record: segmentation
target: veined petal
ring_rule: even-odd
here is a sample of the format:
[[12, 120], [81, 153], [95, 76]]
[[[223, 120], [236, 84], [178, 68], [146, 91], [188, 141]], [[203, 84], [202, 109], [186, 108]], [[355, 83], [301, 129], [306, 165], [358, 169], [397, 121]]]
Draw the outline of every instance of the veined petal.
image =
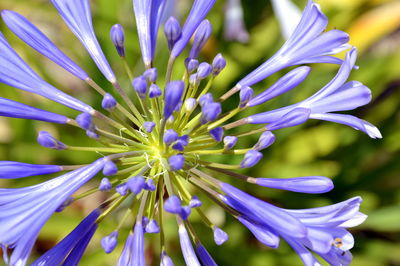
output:
[[247, 106], [255, 106], [266, 102], [294, 88], [304, 81], [309, 74], [312, 68], [306, 66], [302, 66], [295, 69], [291, 71], [285, 75], [276, 82], [269, 88], [252, 99], [247, 103]]
[[271, 227], [275, 231], [281, 233], [286, 233], [294, 237], [304, 237], [306, 234], [306, 228], [300, 221], [283, 210], [268, 203], [260, 200], [226, 183], [221, 183], [221, 189], [228, 195], [221, 199], [227, 204], [240, 212], [245, 216], [258, 223]]
[[132, 248], [134, 236], [131, 232], [128, 236], [127, 240], [126, 240], [124, 248], [120, 256], [118, 261], [117, 266], [120, 266], [133, 265], [131, 261], [132, 259]]
[[342, 124], [347, 125], [357, 130], [359, 130], [369, 135], [369, 137], [376, 139], [377, 138], [382, 138], [382, 136], [378, 128], [366, 121], [351, 115], [342, 114], [326, 113], [324, 114], [311, 114], [310, 117], [312, 119], [324, 120]]
[[131, 261], [132, 265], [139, 266], [144, 266], [146, 265], [145, 261], [144, 246], [144, 229], [142, 224], [140, 223], [136, 223], [134, 230], [134, 234], [132, 246]]
[[356, 48], [352, 48], [346, 55], [346, 57], [336, 75], [329, 83], [316, 93], [308, 99], [306, 101], [310, 104], [328, 95], [333, 93], [341, 87], [347, 80], [349, 76], [351, 71], [354, 67], [357, 56], [357, 52]]
[[183, 225], [179, 225], [179, 235], [181, 248], [186, 264], [192, 266], [200, 266], [200, 264], [194, 251], [187, 231]]
[[55, 123], [64, 124], [68, 122], [69, 118], [65, 117], [65, 116], [43, 110], [29, 106], [24, 104], [0, 97], [0, 116], [16, 118], [29, 119], [50, 122]]
[[238, 220], [249, 229], [258, 240], [263, 244], [269, 247], [273, 248], [277, 248], [279, 245], [280, 240], [278, 235], [276, 234], [269, 228], [264, 225], [258, 225], [249, 221], [246, 219], [242, 217], [238, 217]]
[[286, 241], [293, 249], [299, 256], [303, 262], [305, 266], [321, 266], [321, 265], [316, 259], [310, 251], [306, 249], [303, 245], [299, 243], [295, 240], [290, 238], [291, 237], [284, 237]]
[[38, 185], [20, 189], [0, 189], [0, 196], [5, 195], [13, 195], [12, 200], [6, 201], [0, 205], [0, 244], [14, 247], [10, 260], [10, 265], [25, 265], [27, 259], [34, 243], [42, 227], [52, 214], [76, 191], [102, 169], [106, 160], [102, 158], [89, 165]]
[[165, 0], [133, 0], [133, 5], [136, 21], [142, 55], [143, 60], [146, 67], [150, 67], [153, 59], [155, 51], [156, 39], [160, 22], [161, 16], [162, 16], [165, 4]]
[[84, 236], [87, 234], [95, 223], [96, 220], [100, 214], [100, 210], [96, 209], [87, 216], [76, 228], [54, 247], [45, 253], [40, 257], [32, 263], [32, 266], [47, 265], [57, 265], [61, 264], [70, 251], [76, 246], [82, 238]]
[[0, 178], [9, 179], [26, 177], [39, 175], [43, 175], [57, 172], [62, 171], [62, 167], [55, 165], [39, 165], [23, 163], [10, 161], [0, 161]]
[[0, 33], [0, 50], [2, 51], [0, 55], [0, 82], [1, 82], [19, 89], [40, 95], [44, 97], [74, 109], [84, 112], [91, 112], [92, 107], [66, 94], [50, 85], [42, 79], [25, 63], [7, 42], [2, 33]]
[[116, 79], [114, 74], [99, 44], [92, 26], [92, 20], [89, 0], [50, 0], [54, 5], [65, 22], [70, 29], [85, 47], [100, 70], [103, 74], [111, 83], [115, 83]]
[[[266, 78], [276, 72], [284, 68], [306, 62], [318, 63], [317, 59], [321, 59], [325, 62], [341, 62], [336, 60], [327, 60], [326, 56], [332, 55], [336, 52], [347, 48], [346, 43], [349, 37], [345, 33], [335, 30], [320, 35], [325, 29], [327, 25], [327, 18], [320, 10], [319, 5], [309, 0], [299, 23], [291, 36], [277, 53], [237, 83], [236, 88], [241, 88], [246, 86], [250, 86]], [[309, 52], [308, 47], [315, 48]]]
[[183, 27], [180, 39], [176, 42], [171, 52], [171, 56], [175, 58], [179, 56], [191, 38], [193, 34], [197, 28], [206, 16], [214, 4], [215, 4], [216, 0], [195, 0], [192, 6], [191, 10]]
[[337, 92], [330, 94], [323, 98], [318, 100], [313, 103], [311, 108], [313, 113], [324, 113], [336, 111], [343, 111], [352, 110], [364, 105], [368, 104], [372, 98], [370, 89], [361, 83], [356, 81], [345, 83]]
[[83, 70], [67, 56], [50, 40], [35, 26], [24, 17], [18, 13], [8, 10], [3, 10], [1, 13], [2, 18], [11, 31], [15, 34], [22, 40], [37, 51], [50, 59], [60, 66], [79, 78], [83, 80], [88, 79], [88, 74]]

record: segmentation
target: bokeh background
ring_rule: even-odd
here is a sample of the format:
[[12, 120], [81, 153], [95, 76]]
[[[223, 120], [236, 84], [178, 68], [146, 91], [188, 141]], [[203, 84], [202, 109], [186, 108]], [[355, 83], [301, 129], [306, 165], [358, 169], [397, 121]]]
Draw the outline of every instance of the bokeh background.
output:
[[[357, 63], [360, 68], [351, 75], [351, 80], [358, 80], [370, 87], [374, 95], [371, 104], [350, 113], [369, 121], [380, 129], [384, 138], [380, 140], [374, 140], [363, 134], [345, 126], [326, 122], [309, 121], [303, 126], [277, 131], [277, 142], [264, 153], [266, 159], [246, 173], [255, 176], [283, 178], [307, 175], [326, 175], [334, 180], [335, 188], [332, 192], [321, 195], [308, 195], [256, 187], [232, 180], [235, 185], [263, 199], [288, 208], [305, 208], [334, 203], [356, 195], [362, 196], [364, 200], [361, 210], [370, 216], [366, 222], [352, 231], [356, 239], [353, 265], [360, 266], [400, 265], [400, 90], [400, 0], [320, 0], [321, 8], [329, 18], [329, 29], [335, 28], [349, 32], [351, 39], [350, 43], [358, 47], [359, 57]], [[221, 52], [228, 59], [228, 67], [215, 81], [214, 92], [221, 94], [247, 73], [273, 54], [284, 42], [269, 0], [242, 1], [246, 26], [250, 34], [249, 42], [241, 43], [225, 40], [223, 35], [224, 19], [224, 1], [219, 0], [209, 17], [213, 25], [214, 34], [201, 56], [203, 60], [211, 60], [216, 53]], [[35, 141], [38, 130], [48, 130], [65, 142], [85, 146], [95, 144], [82, 131], [63, 126], [0, 117], [0, 160], [13, 160], [32, 163], [85, 164], [98, 157], [95, 153], [61, 152], [41, 148]], [[212, 234], [193, 218], [201, 239], [220, 265], [244, 265], [255, 266], [302, 265], [300, 260], [284, 241], [276, 251], [258, 243], [247, 230], [208, 201], [208, 213], [214, 222], [222, 226], [229, 233], [230, 239], [224, 246], [216, 247], [212, 240]], [[92, 0], [93, 19], [97, 35], [114, 69], [125, 87], [129, 84], [122, 65], [109, 38], [109, 29], [115, 22], [125, 26], [129, 62], [137, 75], [143, 70], [135, 28], [131, 0]], [[50, 36], [57, 45], [83, 67], [103, 87], [110, 90], [110, 86], [101, 75], [81, 45], [63, 23], [53, 6], [46, 0], [0, 0], [0, 9], [12, 9], [26, 16]], [[0, 21], [0, 29], [20, 55], [45, 79], [59, 88], [98, 107], [100, 98], [82, 82], [43, 57], [19, 40]], [[61, 213], [54, 215], [42, 231], [34, 250], [33, 257], [46, 251], [73, 229], [83, 217], [103, 199], [105, 195], [95, 194], [88, 198], [80, 201]], [[268, 110], [304, 99], [325, 85], [336, 73], [338, 66], [324, 65], [313, 65], [311, 75], [296, 89], [253, 111]], [[101, 237], [111, 232], [116, 225], [120, 217], [116, 214], [101, 225], [80, 265], [114, 265], [120, 253], [123, 244], [121, 239], [119, 248], [110, 255], [105, 255], [99, 244]], [[0, 96], [16, 100], [45, 109], [74, 116], [74, 112], [51, 102], [0, 84]], [[177, 238], [176, 226], [172, 221], [166, 225], [169, 239], [169, 251], [177, 265], [183, 265]], [[20, 187], [37, 183], [49, 177], [34, 177], [20, 180], [0, 180], [0, 187]], [[158, 246], [147, 241], [147, 252], [149, 265], [158, 265]], [[156, 65], [162, 69], [167, 59], [166, 47], [164, 39], [159, 46]], [[283, 72], [275, 75], [255, 86], [256, 91], [268, 88]], [[184, 12], [191, 1], [184, 0], [179, 3], [177, 12]], [[216, 156], [214, 160], [227, 161], [241, 159]], [[304, 0], [292, 1], [302, 9], [306, 5]], [[94, 182], [87, 185], [82, 191], [94, 187], [98, 184]], [[255, 137], [247, 139], [249, 145], [258, 141]], [[148, 239], [156, 241], [156, 236]]]

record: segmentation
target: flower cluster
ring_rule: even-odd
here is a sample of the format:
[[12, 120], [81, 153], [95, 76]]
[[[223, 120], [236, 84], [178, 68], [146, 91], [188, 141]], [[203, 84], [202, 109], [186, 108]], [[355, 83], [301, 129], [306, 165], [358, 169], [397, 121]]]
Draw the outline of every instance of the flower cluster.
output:
[[[183, 26], [175, 17], [162, 21], [166, 0], [132, 0], [144, 67], [144, 72], [134, 78], [126, 60], [124, 31], [121, 25], [112, 26], [110, 36], [131, 80], [132, 88], [123, 88], [107, 61], [93, 30], [89, 0], [50, 0], [66, 24], [84, 46], [114, 91], [102, 88], [35, 26], [21, 15], [13, 11], [3, 10], [0, 15], [11, 31], [27, 44], [87, 84], [103, 96], [101, 111], [61, 91], [48, 83], [32, 70], [0, 34], [0, 81], [15, 88], [39, 95], [77, 111], [77, 115], [74, 119], [0, 97], [0, 115], [7, 117], [35, 120], [68, 125], [83, 129], [87, 136], [99, 142], [97, 147], [82, 147], [65, 144], [44, 130], [38, 133], [37, 143], [46, 148], [69, 151], [96, 152], [104, 156], [91, 163], [84, 165], [38, 165], [9, 161], [0, 161], [0, 178], [22, 178], [61, 172], [61, 176], [30, 187], [0, 189], [0, 242], [5, 262], [11, 265], [25, 265], [40, 230], [53, 213], [61, 211], [69, 205], [95, 192], [108, 193], [109, 198], [83, 220], [76, 228], [54, 247], [34, 261], [32, 265], [77, 265], [99, 224], [117, 212], [125, 213], [117, 228], [112, 228], [109, 234], [102, 239], [101, 245], [106, 253], [111, 253], [122, 240], [119, 231], [129, 221], [133, 222], [117, 265], [146, 265], [144, 248], [145, 234], [160, 234], [160, 265], [174, 265], [168, 253], [164, 232], [164, 219], [173, 215], [176, 219], [182, 252], [186, 265], [217, 265], [192, 227], [189, 216], [195, 211], [207, 227], [213, 231], [215, 243], [219, 246], [228, 240], [228, 235], [211, 221], [204, 212], [201, 197], [208, 197], [238, 220], [262, 243], [272, 248], [277, 248], [281, 237], [298, 253], [305, 265], [320, 265], [313, 254], [317, 254], [332, 265], [347, 265], [351, 262], [352, 235], [345, 229], [362, 223], [367, 217], [358, 211], [362, 199], [357, 197], [332, 205], [318, 208], [295, 210], [280, 208], [256, 198], [214, 177], [222, 175], [229, 176], [255, 185], [304, 193], [324, 193], [334, 188], [331, 179], [319, 175], [284, 179], [258, 178], [238, 174], [235, 169], [253, 167], [263, 158], [263, 151], [275, 142], [274, 131], [304, 123], [309, 119], [325, 120], [347, 125], [364, 132], [373, 138], [381, 138], [379, 130], [369, 123], [354, 116], [336, 112], [351, 110], [368, 103], [371, 99], [371, 91], [360, 82], [347, 80], [351, 70], [355, 68], [356, 50], [348, 44], [348, 35], [337, 29], [326, 31], [327, 19], [317, 4], [309, 0], [298, 25], [281, 49], [271, 58], [243, 78], [230, 90], [219, 97], [212, 94], [213, 82], [227, 64], [220, 53], [209, 63], [199, 61], [199, 54], [212, 33], [212, 24], [205, 18], [216, 0], [195, 0]], [[291, 105], [237, 119], [242, 111], [264, 103], [293, 89], [305, 80], [312, 69], [303, 64], [324, 63], [340, 64], [340, 69], [332, 81], [306, 100]], [[168, 43], [169, 59], [164, 79], [154, 66], [157, 40], [161, 23]], [[289, 67], [295, 67], [264, 91], [256, 92], [250, 87], [273, 74]], [[240, 164], [223, 164], [209, 160], [212, 154], [243, 157]], [[184, 73], [174, 70], [174, 64], [189, 45]], [[239, 92], [238, 105], [226, 112], [222, 112], [223, 102]], [[98, 175], [98, 187], [78, 195], [78, 189]], [[242, 138], [259, 133], [259, 141], [250, 147], [236, 147], [246, 142]], [[342, 60], [332, 55], [348, 49], [346, 58]], [[241, 125], [254, 125], [253, 129], [240, 132]]]

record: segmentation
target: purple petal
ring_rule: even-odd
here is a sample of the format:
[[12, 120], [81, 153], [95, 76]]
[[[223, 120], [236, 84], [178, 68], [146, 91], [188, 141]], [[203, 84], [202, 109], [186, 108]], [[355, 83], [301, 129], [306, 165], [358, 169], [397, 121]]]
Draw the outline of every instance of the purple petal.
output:
[[50, 40], [35, 26], [24, 17], [18, 13], [8, 10], [3, 10], [1, 13], [2, 18], [12, 32], [18, 36], [23, 41], [43, 55], [47, 57], [54, 62], [63, 68], [79, 78], [85, 81], [88, 77], [87, 73], [83, 70], [67, 56]]
[[61, 171], [62, 171], [62, 167], [55, 165], [37, 165], [17, 162], [9, 161], [0, 161], [0, 178], [7, 179], [21, 178], [25, 177], [55, 173]]
[[238, 216], [238, 220], [249, 229], [258, 240], [263, 244], [269, 247], [273, 248], [277, 248], [279, 245], [280, 240], [278, 235], [275, 234], [271, 229], [267, 227], [262, 225], [258, 225], [249, 221], [244, 218]]
[[228, 195], [222, 198], [225, 203], [237, 210], [247, 217], [260, 224], [264, 224], [269, 227], [270, 227], [275, 231], [288, 234], [294, 237], [304, 237], [306, 234], [306, 228], [299, 220], [284, 210], [274, 206], [266, 202], [260, 200], [226, 183], [221, 183], [221, 189]]
[[182, 29], [181, 37], [179, 39], [175, 44], [171, 52], [171, 56], [175, 58], [179, 56], [187, 44], [198, 27], [210, 10], [214, 4], [215, 4], [216, 0], [195, 0], [193, 4], [190, 12], [184, 25]]
[[303, 177], [283, 179], [263, 178], [256, 178], [256, 184], [262, 186], [274, 188], [278, 189], [282, 189], [296, 192], [307, 193], [325, 193], [333, 189], [333, 182], [329, 178], [320, 176], [309, 176], [307, 177]]
[[371, 138], [378, 139], [382, 138], [382, 136], [378, 128], [375, 127], [375, 126], [368, 122], [351, 115], [339, 114], [325, 113], [327, 114], [311, 114], [310, 118], [313, 119], [324, 120], [342, 124], [347, 125], [357, 130], [359, 130], [369, 135]]
[[207, 266], [216, 266], [219, 264], [216, 264], [216, 263], [208, 252], [204, 247], [202, 244], [197, 244], [196, 247], [196, 251], [202, 264], [202, 265]]
[[179, 225], [179, 235], [181, 248], [186, 264], [192, 266], [200, 266], [200, 264], [194, 251], [187, 231], [183, 225]]
[[76, 110], [83, 112], [88, 112], [92, 111], [92, 107], [66, 94], [47, 83], [36, 74], [19, 56], [7, 42], [2, 33], [0, 33], [0, 49], [2, 53], [0, 57], [0, 82], [4, 83], [13, 87], [32, 93], [37, 94]]
[[6, 245], [15, 247], [10, 259], [10, 264], [14, 265], [18, 260], [21, 265], [25, 263], [35, 241], [42, 227], [49, 218], [61, 204], [65, 202], [69, 197], [94, 176], [103, 168], [105, 160], [99, 159], [90, 165], [76, 170], [40, 184], [26, 188], [16, 189], [0, 189], [0, 242]]
[[93, 29], [89, 0], [51, 0], [51, 1], [69, 28], [85, 47], [96, 64], [105, 77], [112, 83], [116, 82], [115, 76], [99, 44]]
[[99, 216], [101, 212], [97, 209], [89, 214], [77, 227], [55, 246], [49, 250], [31, 264], [34, 266], [43, 265], [58, 265], [62, 263], [65, 258], [70, 252], [74, 247], [79, 246], [80, 240], [86, 238], [86, 235], [91, 232], [96, 220]]
[[246, 104], [249, 106], [255, 106], [266, 102], [294, 88], [304, 81], [309, 74], [312, 68], [306, 66], [302, 66], [295, 69], [291, 71], [285, 75], [276, 82], [268, 89], [258, 95], [252, 99]]

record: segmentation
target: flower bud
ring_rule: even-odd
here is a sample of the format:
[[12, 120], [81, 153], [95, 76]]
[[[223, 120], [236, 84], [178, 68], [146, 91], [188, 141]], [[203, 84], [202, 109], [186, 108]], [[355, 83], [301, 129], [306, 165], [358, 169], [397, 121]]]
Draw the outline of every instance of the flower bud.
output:
[[157, 69], [155, 68], [149, 68], [151, 69], [147, 69], [143, 74], [143, 75], [146, 79], [148, 82], [153, 83], [157, 80]]
[[107, 176], [111, 176], [115, 175], [118, 171], [118, 169], [116, 165], [113, 161], [108, 161], [104, 164], [103, 173], [103, 174]]
[[222, 127], [218, 127], [216, 128], [215, 128], [209, 131], [210, 136], [217, 142], [223, 141], [222, 140], [224, 134], [224, 131]]
[[254, 96], [254, 92], [252, 88], [248, 86], [246, 86], [240, 90], [240, 107], [244, 107], [253, 97]]
[[259, 151], [264, 149], [268, 147], [273, 144], [275, 140], [275, 136], [272, 132], [268, 131], [265, 131], [260, 137], [256, 145], [253, 147], [254, 149]]
[[110, 32], [110, 36], [113, 43], [116, 48], [117, 51], [120, 57], [125, 57], [125, 48], [124, 44], [125, 40], [124, 35], [124, 31], [123, 27], [119, 24], [115, 24], [111, 29]]
[[164, 210], [170, 213], [174, 214], [178, 214], [180, 213], [182, 208], [181, 204], [181, 200], [175, 195], [171, 195], [166, 201], [165, 199], [164, 206]]
[[212, 65], [213, 71], [213, 75], [218, 75], [226, 66], [226, 61], [224, 57], [219, 53], [213, 60]]
[[185, 59], [185, 65], [188, 72], [188, 73], [192, 73], [197, 69], [199, 65], [199, 61], [196, 59], [189, 58]]
[[202, 107], [207, 104], [213, 102], [213, 97], [211, 93], [207, 93], [203, 95], [199, 98], [199, 105]]
[[254, 150], [250, 150], [245, 154], [244, 158], [240, 164], [241, 168], [248, 168], [252, 167], [258, 163], [261, 159], [263, 156], [261, 152]]
[[153, 84], [150, 85], [149, 93], [149, 97], [151, 98], [155, 98], [160, 96], [162, 95], [162, 91], [161, 90], [157, 85], [153, 83]]
[[222, 112], [221, 105], [220, 103], [214, 102], [212, 103], [205, 104], [202, 108], [202, 110], [201, 123], [203, 124], [216, 120], [221, 113]]
[[185, 159], [183, 155], [179, 154], [178, 155], [174, 155], [170, 157], [169, 156], [168, 162], [170, 167], [172, 171], [177, 171], [182, 169], [184, 165]]
[[190, 208], [196, 208], [202, 206], [202, 202], [200, 200], [197, 196], [192, 196], [192, 197], [189, 203]]
[[189, 58], [197, 58], [199, 53], [206, 43], [210, 37], [212, 32], [212, 26], [210, 22], [206, 19], [201, 22], [196, 31], [195, 34], [191, 51], [190, 50]]
[[116, 192], [120, 194], [122, 196], [126, 195], [128, 191], [128, 188], [126, 183], [122, 183], [122, 184], [117, 185], [115, 189], [116, 189]]
[[214, 226], [213, 229], [214, 236], [214, 240], [217, 245], [221, 245], [227, 241], [229, 237], [228, 238], [228, 234], [218, 227], [216, 226]]
[[127, 186], [130, 191], [135, 195], [139, 194], [145, 187], [146, 183], [145, 184], [145, 179], [141, 176], [135, 176], [137, 177], [130, 178], [127, 182]]
[[164, 118], [167, 119], [171, 116], [177, 104], [178, 105], [180, 101], [181, 102], [182, 95], [184, 91], [184, 82], [182, 81], [172, 81], [167, 84], [165, 92], [164, 107]]
[[212, 68], [210, 64], [204, 62], [200, 64], [197, 70], [197, 78], [200, 80], [207, 78], [211, 73], [212, 72]]
[[109, 254], [110, 253], [115, 249], [118, 243], [117, 241], [118, 235], [118, 231], [113, 231], [112, 233], [107, 236], [103, 238], [102, 237], [101, 244], [102, 248], [104, 249], [105, 253]]
[[168, 42], [168, 47], [170, 51], [171, 51], [176, 41], [180, 38], [181, 34], [181, 28], [179, 23], [174, 17], [170, 17], [166, 22], [164, 26], [164, 31], [166, 38]]
[[101, 181], [99, 185], [99, 190], [103, 192], [106, 192], [111, 190], [112, 189], [112, 185], [109, 180], [108, 178], [104, 177]]
[[236, 144], [238, 139], [236, 136], [226, 136], [226, 138], [225, 136], [223, 140], [224, 142], [224, 148], [225, 150], [229, 150], [233, 148]]
[[102, 103], [102, 108], [109, 111], [115, 108], [117, 104], [117, 103], [115, 99], [111, 94], [107, 93], [106, 93], [103, 98]]
[[195, 98], [189, 98], [185, 100], [184, 105], [184, 110], [187, 112], [191, 112], [195, 109], [196, 105], [196, 103], [197, 103]]
[[67, 148], [67, 146], [63, 143], [54, 138], [51, 134], [45, 131], [40, 131], [38, 135], [38, 136], [37, 140], [40, 145], [47, 148], [59, 150], [63, 150]]
[[146, 97], [147, 89], [147, 82], [144, 76], [139, 76], [132, 81], [132, 85], [134, 89], [138, 94], [141, 99], [142, 97], [142, 99]]
[[88, 113], [81, 113], [75, 119], [79, 126], [84, 129], [89, 129], [91, 127], [92, 123], [92, 116]]
[[171, 129], [167, 130], [164, 134], [164, 137], [163, 138], [164, 142], [166, 145], [170, 145], [171, 144], [177, 140], [179, 136], [173, 129]]
[[160, 228], [156, 220], [153, 219], [151, 220], [146, 224], [145, 228], [145, 232], [148, 233], [158, 233], [160, 232]]
[[143, 123], [143, 127], [144, 127], [146, 132], [149, 133], [151, 133], [153, 130], [155, 126], [155, 123], [150, 121], [145, 122]]

